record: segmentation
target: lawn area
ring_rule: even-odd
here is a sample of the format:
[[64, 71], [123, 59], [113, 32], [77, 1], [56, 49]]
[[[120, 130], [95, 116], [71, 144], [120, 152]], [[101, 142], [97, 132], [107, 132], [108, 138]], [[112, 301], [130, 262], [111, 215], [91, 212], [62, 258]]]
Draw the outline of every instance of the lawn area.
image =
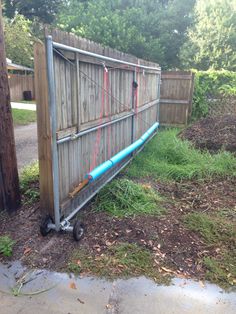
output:
[[[2, 251], [10, 254], [13, 246], [12, 260], [21, 258], [24, 263], [31, 266], [44, 267], [55, 270], [94, 275], [110, 278], [116, 278], [145, 275], [160, 283], [168, 283], [171, 277], [194, 278], [200, 281], [208, 280], [218, 284], [224, 288], [229, 288], [236, 284], [236, 213], [235, 209], [236, 189], [236, 159], [232, 153], [223, 151], [213, 154], [195, 149], [189, 141], [184, 141], [178, 137], [178, 130], [171, 129], [159, 132], [125, 170], [115, 179], [103, 188], [97, 196], [78, 215], [85, 225], [85, 235], [78, 245], [68, 233], [62, 236], [53, 233], [42, 241], [42, 237], [34, 233], [40, 224], [38, 182], [38, 167], [36, 163], [21, 173], [21, 188], [23, 195], [23, 208], [19, 215], [19, 219], [12, 219], [5, 227], [4, 216], [0, 221], [2, 236], [9, 236], [2, 239]], [[53, 243], [49, 251], [43, 249], [45, 242]], [[12, 228], [10, 233], [4, 232], [10, 223]], [[34, 234], [34, 241], [27, 244], [32, 235]], [[19, 229], [23, 224], [25, 232], [21, 233]], [[22, 254], [26, 247], [31, 253]]]
[[36, 112], [31, 110], [19, 109], [17, 109], [13, 108], [12, 111], [14, 125], [26, 125], [33, 122], [36, 122]]

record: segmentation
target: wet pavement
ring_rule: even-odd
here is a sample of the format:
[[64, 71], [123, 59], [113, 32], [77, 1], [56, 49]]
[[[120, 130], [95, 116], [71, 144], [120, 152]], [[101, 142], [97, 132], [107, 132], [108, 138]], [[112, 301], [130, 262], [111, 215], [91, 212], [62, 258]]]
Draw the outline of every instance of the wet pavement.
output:
[[215, 285], [196, 282], [191, 280], [179, 279], [174, 279], [171, 286], [166, 286], [158, 285], [145, 277], [133, 278], [126, 280], [121, 280], [109, 281], [88, 277], [80, 278], [61, 273], [55, 273], [44, 270], [40, 270], [30, 271], [22, 267], [19, 261], [5, 266], [0, 264], [0, 314], [7, 314], [19, 313], [26, 314], [37, 313], [61, 314], [74, 314], [78, 313], [83, 314], [109, 313], [120, 314], [167, 314], [171, 313], [176, 314], [186, 314], [206, 314], [210, 313], [219, 314], [227, 314], [236, 313], [236, 292], [226, 292]]

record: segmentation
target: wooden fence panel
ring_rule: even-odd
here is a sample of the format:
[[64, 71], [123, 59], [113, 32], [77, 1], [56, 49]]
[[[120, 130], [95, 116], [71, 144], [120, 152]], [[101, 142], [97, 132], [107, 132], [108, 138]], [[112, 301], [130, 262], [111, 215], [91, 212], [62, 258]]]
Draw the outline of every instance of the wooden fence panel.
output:
[[31, 91], [32, 95], [32, 98], [35, 99], [35, 93], [34, 80], [34, 76], [32, 75], [11, 74], [10, 74], [9, 75], [9, 83], [10, 89], [11, 101], [19, 101], [23, 100], [23, 92], [26, 91]]
[[[70, 52], [59, 49], [55, 49], [53, 53], [53, 60], [55, 83], [55, 94], [57, 110], [57, 140], [62, 139], [68, 136], [74, 136], [79, 133], [107, 122], [111, 122], [126, 116], [126, 118], [104, 127], [82, 135], [75, 139], [58, 145], [59, 181], [59, 189], [61, 216], [67, 214], [80, 203], [86, 190], [73, 199], [69, 199], [69, 193], [83, 181], [87, 173], [129, 145], [138, 138], [158, 120], [159, 84], [160, 73], [152, 70], [138, 71], [133, 67], [126, 66], [109, 61], [104, 64], [99, 60], [93, 57], [83, 55], [76, 52]], [[109, 48], [105, 48], [93, 42], [59, 31], [52, 31], [53, 41], [125, 61], [155, 67], [159, 67], [157, 65], [120, 52]], [[38, 94], [42, 93], [37, 79], [36, 89], [38, 117], [38, 124], [42, 124], [42, 119], [45, 119], [44, 123], [49, 123], [49, 117], [40, 111], [49, 110], [47, 106], [42, 109]], [[40, 168], [40, 177], [52, 177], [50, 165], [45, 166], [41, 157]], [[51, 145], [51, 137], [40, 136], [39, 155], [43, 150], [43, 144]], [[41, 198], [44, 198], [44, 194], [52, 190], [51, 186], [46, 192], [44, 188], [41, 192]], [[37, 60], [36, 76], [39, 77], [40, 68]], [[136, 80], [138, 87], [135, 93], [133, 85]], [[53, 206], [50, 201], [50, 208], [48, 212], [53, 213]], [[98, 181], [96, 185], [103, 183]], [[51, 199], [48, 195], [45, 199]], [[89, 194], [94, 191], [90, 189]], [[52, 186], [52, 180], [49, 181]]]
[[186, 125], [191, 114], [192, 106], [192, 102], [194, 83], [194, 75], [190, 72], [172, 71], [167, 72], [162, 72], [161, 79], [161, 90], [160, 113], [160, 123], [163, 125]]

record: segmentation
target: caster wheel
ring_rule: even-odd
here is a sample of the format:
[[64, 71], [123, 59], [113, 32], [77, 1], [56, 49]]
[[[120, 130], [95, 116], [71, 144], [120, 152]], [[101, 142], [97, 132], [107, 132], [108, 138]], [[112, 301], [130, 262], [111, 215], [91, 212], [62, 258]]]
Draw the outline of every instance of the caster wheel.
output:
[[82, 237], [84, 233], [84, 227], [82, 223], [78, 220], [77, 220], [74, 225], [73, 230], [73, 236], [76, 241], [79, 241]]
[[47, 216], [43, 219], [41, 224], [40, 227], [40, 232], [42, 236], [44, 236], [48, 235], [48, 233], [52, 230], [47, 226], [52, 223], [53, 223], [53, 222], [50, 216], [49, 215]]

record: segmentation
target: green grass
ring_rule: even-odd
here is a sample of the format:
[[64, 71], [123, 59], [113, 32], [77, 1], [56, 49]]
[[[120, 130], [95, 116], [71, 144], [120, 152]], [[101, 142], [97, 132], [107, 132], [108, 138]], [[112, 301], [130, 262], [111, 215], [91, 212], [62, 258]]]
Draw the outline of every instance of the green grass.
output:
[[160, 274], [156, 265], [155, 264], [153, 255], [150, 251], [135, 244], [124, 243], [120, 243], [108, 248], [103, 254], [96, 256], [89, 254], [86, 250], [80, 249], [74, 254], [72, 261], [68, 265], [68, 270], [74, 273], [78, 274], [83, 272], [107, 278], [111, 279], [123, 277], [139, 276], [144, 275], [153, 279], [159, 282], [169, 282], [169, 277], [164, 277]]
[[12, 111], [14, 125], [26, 125], [33, 122], [36, 122], [36, 112], [31, 110], [19, 109], [17, 109], [13, 108]]
[[128, 176], [132, 178], [149, 177], [158, 178], [164, 180], [173, 180], [180, 181], [183, 179], [197, 179], [210, 178], [214, 176], [236, 176], [236, 158], [231, 153], [225, 152], [221, 152], [215, 155], [195, 149], [190, 142], [181, 140], [177, 136], [179, 130], [173, 129], [163, 131], [159, 132], [156, 136], [133, 161], [127, 170]]
[[105, 211], [112, 215], [116, 217], [124, 217], [143, 214], [146, 215], [159, 215], [165, 212], [161, 205], [162, 200], [159, 195], [155, 193], [153, 189], [149, 185], [139, 184], [124, 178], [116, 179], [104, 187], [101, 191], [97, 196], [95, 201], [93, 204], [93, 210], [98, 211]]
[[25, 198], [25, 203], [30, 204], [38, 200], [40, 195], [39, 192], [38, 184], [39, 180], [39, 169], [38, 162], [35, 162], [30, 165], [25, 167], [21, 173], [20, 176], [20, 185], [21, 191]]
[[200, 234], [204, 240], [206, 244], [214, 247], [218, 250], [216, 256], [208, 256], [203, 258], [202, 262], [206, 269], [206, 279], [221, 286], [221, 287], [226, 288], [236, 284], [236, 230], [234, 221], [227, 216], [233, 212], [224, 209], [217, 214], [213, 214], [195, 213], [190, 213], [184, 216], [184, 222], [187, 228]]
[[20, 100], [22, 101], [17, 101], [17, 103], [21, 103], [30, 104], [36, 104], [36, 100], [27, 101], [25, 100]]
[[231, 286], [235, 286], [236, 284], [236, 251], [235, 248], [233, 252], [224, 253], [218, 258], [206, 257], [203, 259], [203, 263], [207, 270], [206, 275], [206, 279], [221, 286], [223, 288], [228, 288]]
[[11, 256], [13, 251], [13, 247], [15, 243], [15, 241], [13, 241], [10, 237], [6, 235], [7, 236], [0, 236], [0, 254], [2, 254], [7, 257], [10, 257]]
[[218, 244], [222, 242], [228, 241], [236, 237], [236, 231], [233, 224], [222, 218], [216, 216], [212, 216], [202, 213], [193, 212], [188, 214], [184, 216], [184, 223], [190, 230], [195, 231], [201, 234], [201, 235], [208, 244]]

